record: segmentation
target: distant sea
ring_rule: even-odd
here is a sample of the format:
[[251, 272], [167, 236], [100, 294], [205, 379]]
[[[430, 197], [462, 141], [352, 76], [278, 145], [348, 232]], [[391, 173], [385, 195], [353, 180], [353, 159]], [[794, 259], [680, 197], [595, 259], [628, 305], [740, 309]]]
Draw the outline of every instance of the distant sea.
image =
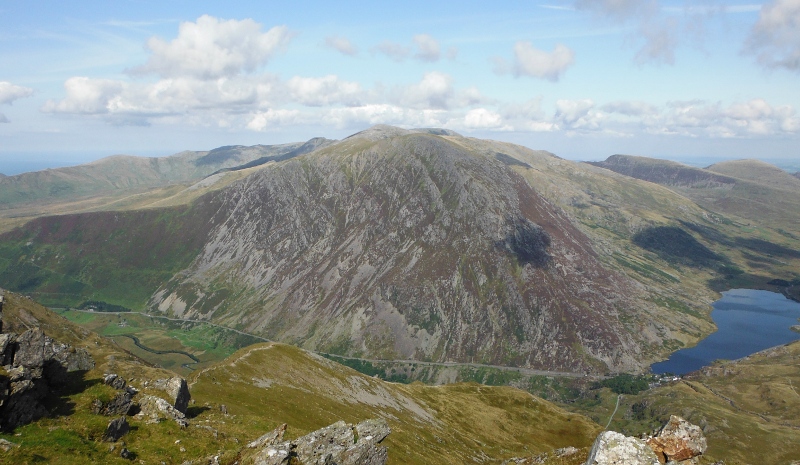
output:
[[27, 172], [44, 170], [50, 168], [57, 168], [76, 165], [89, 162], [91, 160], [81, 161], [67, 161], [51, 160], [47, 161], [43, 160], [23, 160], [25, 159], [16, 160], [0, 159], [0, 173], [9, 176]]

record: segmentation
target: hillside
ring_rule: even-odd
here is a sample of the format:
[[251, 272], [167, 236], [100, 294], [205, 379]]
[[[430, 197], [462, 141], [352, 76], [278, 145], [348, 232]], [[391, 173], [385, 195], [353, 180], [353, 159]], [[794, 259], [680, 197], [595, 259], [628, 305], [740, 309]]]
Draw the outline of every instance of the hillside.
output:
[[[693, 423], [701, 426], [708, 440], [707, 464], [719, 459], [730, 465], [759, 464], [785, 464], [800, 460], [800, 422], [796, 413], [800, 403], [797, 387], [800, 383], [800, 341], [763, 351], [736, 361], [718, 361], [714, 365], [688, 375], [682, 379], [638, 394], [622, 396], [618, 410], [609, 428], [629, 434], [639, 434], [656, 428], [672, 414], [680, 415]], [[604, 389], [587, 394], [585, 401], [572, 404], [573, 410], [598, 419], [607, 419], [614, 408], [615, 395]], [[604, 399], [599, 403], [593, 396]]]
[[0, 459], [12, 463], [130, 463], [119, 456], [122, 445], [144, 463], [206, 461], [217, 455], [220, 464], [232, 464], [248, 452], [244, 445], [283, 423], [289, 423], [288, 437], [297, 437], [340, 420], [355, 422], [370, 418], [385, 418], [393, 431], [384, 443], [389, 449], [389, 463], [475, 463], [498, 462], [505, 458], [541, 453], [568, 446], [580, 447], [584, 458], [600, 427], [587, 419], [516, 389], [464, 384], [439, 387], [394, 384], [380, 381], [296, 348], [280, 344], [251, 345], [221, 363], [199, 372], [188, 380], [192, 401], [187, 411], [189, 426], [181, 429], [174, 421], [150, 422], [130, 416], [131, 428], [121, 441], [112, 444], [102, 439], [109, 417], [91, 413], [93, 399], [113, 396], [114, 390], [102, 383], [103, 373], [117, 373], [142, 392], [133, 399], [141, 399], [143, 394], [164, 395], [151, 387], [154, 379], [175, 376], [166, 370], [150, 366], [108, 341], [72, 324], [25, 297], [6, 292], [4, 331], [41, 327], [49, 336], [89, 351], [98, 365], [88, 372], [78, 372], [74, 381], [50, 400], [50, 416], [1, 434], [0, 438], [18, 445], [0, 453]]
[[789, 232], [800, 231], [800, 206], [795, 200], [800, 194], [800, 185], [787, 173], [772, 165], [760, 161], [746, 160], [719, 163], [704, 169], [691, 167], [670, 161], [623, 155], [615, 155], [602, 162], [591, 162], [591, 164], [629, 176], [663, 185], [691, 199], [709, 210], [738, 217], [756, 224], [768, 222], [771, 227]]

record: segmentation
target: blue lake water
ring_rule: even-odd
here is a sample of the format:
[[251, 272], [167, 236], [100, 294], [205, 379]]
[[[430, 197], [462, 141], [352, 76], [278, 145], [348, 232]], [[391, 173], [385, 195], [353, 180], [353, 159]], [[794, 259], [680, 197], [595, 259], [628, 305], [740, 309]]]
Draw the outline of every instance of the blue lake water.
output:
[[767, 291], [744, 289], [734, 289], [722, 293], [723, 297], [714, 303], [711, 315], [719, 330], [699, 342], [697, 346], [675, 352], [668, 360], [651, 365], [652, 373], [668, 373], [683, 374], [697, 370], [718, 359], [737, 359], [768, 348], [800, 339], [800, 334], [791, 330], [791, 326], [800, 324], [800, 303], [788, 299], [780, 294]]

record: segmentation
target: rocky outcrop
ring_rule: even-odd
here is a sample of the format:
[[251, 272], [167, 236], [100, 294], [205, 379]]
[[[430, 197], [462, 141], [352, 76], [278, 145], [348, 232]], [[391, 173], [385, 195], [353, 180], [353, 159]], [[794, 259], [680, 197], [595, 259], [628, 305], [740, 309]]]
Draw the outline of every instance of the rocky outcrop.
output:
[[306, 465], [328, 464], [347, 465], [385, 465], [388, 456], [386, 448], [378, 444], [391, 432], [388, 424], [383, 419], [373, 419], [364, 421], [354, 426], [341, 421], [291, 441], [282, 441], [286, 425], [283, 425], [275, 430], [250, 443], [247, 447], [260, 449], [251, 460], [258, 465], [286, 465], [290, 463]]
[[119, 440], [123, 436], [129, 432], [130, 427], [125, 416], [123, 416], [118, 418], [111, 421], [107, 427], [105, 435], [105, 439], [113, 442]]
[[692, 424], [680, 417], [672, 415], [668, 422], [655, 435], [644, 440], [632, 437], [628, 437], [616, 432], [608, 431], [601, 433], [596, 440], [585, 465], [657, 465], [666, 463], [675, 464], [697, 464], [697, 458], [704, 453], [707, 447], [707, 443], [700, 427]]
[[707, 447], [707, 442], [700, 427], [692, 424], [680, 417], [673, 415], [665, 426], [653, 437], [647, 440], [647, 444], [653, 449], [662, 463], [669, 461], [679, 462], [689, 460], [703, 454]]
[[585, 465], [616, 465], [620, 464], [631, 465], [659, 465], [660, 463], [655, 453], [643, 440], [611, 431], [605, 431], [598, 436], [592, 448], [588, 459]]
[[180, 377], [173, 377], [169, 378], [156, 380], [154, 387], [161, 390], [165, 391], [173, 402], [174, 408], [184, 414], [186, 413], [191, 396], [185, 379]]
[[151, 423], [155, 423], [166, 420], [173, 420], [182, 427], [188, 427], [188, 422], [184, 413], [178, 410], [166, 400], [152, 395], [144, 395], [139, 401], [140, 412], [135, 417], [144, 419]]
[[47, 411], [42, 403], [45, 398], [65, 383], [69, 372], [89, 370], [94, 367], [94, 362], [88, 352], [82, 349], [76, 349], [67, 344], [60, 343], [47, 336], [38, 327], [27, 331], [20, 335], [13, 333], [0, 334], [0, 361], [2, 365], [0, 372], [0, 429], [8, 431], [47, 415]]

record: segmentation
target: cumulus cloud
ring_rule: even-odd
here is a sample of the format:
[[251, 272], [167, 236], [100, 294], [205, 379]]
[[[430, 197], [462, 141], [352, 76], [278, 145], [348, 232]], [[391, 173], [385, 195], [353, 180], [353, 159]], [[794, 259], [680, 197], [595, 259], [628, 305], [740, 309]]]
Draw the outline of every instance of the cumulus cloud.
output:
[[769, 68], [781, 68], [800, 73], [800, 0], [775, 0], [762, 6], [759, 19], [752, 29], [745, 45], [745, 52], [755, 55], [760, 64]]
[[183, 22], [179, 27], [178, 37], [169, 42], [157, 37], [148, 40], [147, 47], [152, 53], [145, 64], [132, 70], [136, 74], [148, 74], [153, 73], [165, 78], [190, 77], [201, 79], [214, 79], [233, 76], [245, 72], [251, 72], [263, 65], [276, 53], [285, 47], [293, 36], [286, 26], [276, 26], [265, 32], [261, 32], [261, 25], [251, 19], [237, 20], [222, 20], [205, 14], [195, 22]]
[[7, 81], [0, 81], [0, 104], [12, 104], [13, 101], [33, 95], [33, 89], [21, 86], [15, 85]]
[[325, 39], [325, 45], [336, 50], [345, 55], [354, 56], [358, 54], [358, 48], [348, 39], [344, 37], [338, 36], [330, 36]]
[[417, 48], [417, 53], [415, 54], [415, 58], [424, 62], [435, 62], [439, 60], [441, 54], [439, 42], [431, 36], [427, 34], [418, 34], [413, 37], [413, 41]]
[[515, 76], [527, 76], [545, 79], [552, 81], [558, 81], [564, 73], [574, 62], [574, 52], [569, 48], [561, 44], [557, 44], [552, 52], [548, 52], [535, 48], [530, 42], [520, 41], [514, 45], [514, 62], [511, 66], [503, 58], [495, 58], [495, 72], [502, 75], [512, 70]]
[[593, 101], [589, 99], [584, 99], [580, 100], [558, 100], [556, 103], [556, 109], [555, 120], [565, 129], [593, 129], [597, 127], [596, 115], [592, 115], [591, 111], [595, 106]]
[[126, 86], [122, 81], [103, 79], [95, 79], [87, 77], [74, 77], [67, 80], [64, 85], [67, 94], [65, 98], [58, 102], [50, 100], [43, 106], [43, 111], [55, 113], [94, 114], [108, 113], [111, 99], [121, 94]]
[[405, 60], [410, 53], [410, 48], [399, 43], [388, 41], [384, 41], [373, 49], [376, 51], [385, 55], [394, 61], [401, 62]]
[[474, 129], [486, 129], [507, 130], [511, 130], [511, 127], [505, 124], [503, 117], [499, 113], [483, 108], [476, 108], [467, 112], [464, 118], [464, 124], [467, 128]]
[[425, 74], [422, 80], [417, 84], [408, 87], [403, 90], [399, 100], [402, 105], [414, 108], [448, 109], [452, 104], [455, 97], [455, 90], [453, 86], [453, 80], [451, 76], [440, 72], [430, 72]]
[[244, 108], [260, 104], [267, 104], [274, 94], [279, 83], [273, 78], [268, 76], [228, 78], [223, 78], [212, 81], [189, 78], [164, 79], [148, 84], [133, 84], [121, 81], [80, 77], [71, 78], [65, 83], [66, 97], [60, 101], [48, 101], [41, 110], [45, 112], [92, 115], [134, 115], [155, 117], [172, 114], [181, 114], [193, 111], [210, 111], [237, 112]]
[[350, 106], [359, 106], [363, 92], [359, 83], [354, 82], [340, 81], [336, 75], [329, 75], [318, 78], [294, 77], [289, 80], [287, 84], [289, 91], [293, 101], [309, 106], [325, 106], [339, 103]]
[[381, 103], [379, 104], [369, 104], [357, 107], [341, 108], [333, 108], [327, 111], [321, 118], [322, 123], [333, 125], [340, 128], [351, 127], [363, 127], [364, 125], [389, 124], [407, 127], [443, 127], [447, 125], [448, 119], [448, 113], [442, 110], [426, 109], [412, 109], [390, 104]]
[[296, 124], [302, 121], [302, 116], [300, 112], [296, 110], [278, 109], [269, 109], [269, 110], [256, 113], [252, 116], [247, 124], [246, 128], [256, 131], [264, 131], [276, 127], [292, 124]]

